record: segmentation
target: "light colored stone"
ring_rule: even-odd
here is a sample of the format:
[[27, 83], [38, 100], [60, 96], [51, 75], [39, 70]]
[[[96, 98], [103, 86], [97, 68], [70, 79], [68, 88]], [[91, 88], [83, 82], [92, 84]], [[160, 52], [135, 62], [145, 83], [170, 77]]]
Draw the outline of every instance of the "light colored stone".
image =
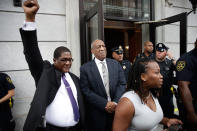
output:
[[35, 89], [36, 89], [35, 87], [35, 83], [33, 77], [31, 75], [29, 70], [25, 70], [27, 71], [18, 71], [6, 72], [11, 78], [13, 82], [13, 83], [15, 86], [15, 94], [14, 98], [17, 100], [27, 99], [31, 99], [34, 95]]
[[[57, 15], [48, 15], [38, 14], [36, 18], [37, 27], [38, 31], [37, 32], [39, 41], [66, 41], [66, 33], [65, 16]], [[14, 13], [0, 12], [0, 18], [4, 18], [2, 19], [0, 19], [0, 25], [4, 25], [2, 26], [0, 26], [0, 40], [3, 41], [21, 41], [20, 33], [19, 32], [19, 28], [21, 28], [23, 24], [24, 18], [24, 14], [18, 13]]]
[[[163, 42], [170, 46], [170, 51], [172, 51], [176, 58], [179, 58], [180, 57], [179, 52], [180, 54], [180, 23], [178, 22], [170, 24], [160, 27], [158, 27], [156, 31], [156, 42]], [[184, 12], [188, 12], [191, 11], [192, 7], [191, 2], [190, 4], [189, 0], [184, 1], [180, 0], [157, 0], [156, 2], [155, 0], [155, 19], [157, 20], [165, 18], [179, 14]], [[197, 25], [196, 20], [197, 22], [197, 18], [196, 14], [191, 13], [187, 18], [187, 41], [187, 51], [193, 49], [193, 44], [196, 39], [197, 31]], [[170, 6], [164, 2], [166, 1], [167, 1], [173, 4]]]
[[74, 74], [75, 73], [78, 77], [80, 73], [79, 69], [81, 64], [81, 57], [80, 48], [84, 49], [83, 48], [85, 47], [80, 47], [80, 26], [79, 21], [79, 0], [66, 0], [66, 14], [67, 18], [66, 23], [66, 30], [67, 40], [70, 50], [71, 48], [72, 56], [74, 59], [71, 70]]

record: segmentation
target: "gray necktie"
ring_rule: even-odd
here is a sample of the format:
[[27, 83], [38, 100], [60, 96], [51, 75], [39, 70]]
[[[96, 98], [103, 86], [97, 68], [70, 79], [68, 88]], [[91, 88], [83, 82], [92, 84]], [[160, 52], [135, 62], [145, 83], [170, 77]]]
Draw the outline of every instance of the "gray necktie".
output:
[[107, 94], [108, 101], [111, 101], [109, 89], [109, 78], [107, 69], [104, 62], [101, 62], [102, 66], [103, 79], [103, 83]]

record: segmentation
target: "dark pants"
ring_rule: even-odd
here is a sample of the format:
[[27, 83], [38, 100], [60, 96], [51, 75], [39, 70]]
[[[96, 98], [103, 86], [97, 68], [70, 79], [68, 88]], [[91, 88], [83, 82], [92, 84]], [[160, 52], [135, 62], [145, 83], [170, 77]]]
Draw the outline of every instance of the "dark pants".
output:
[[[179, 109], [179, 114], [180, 118], [183, 122], [184, 124], [183, 125], [183, 129], [185, 129], [187, 131], [197, 131], [197, 125], [193, 125], [190, 123], [188, 123], [186, 116], [187, 115], [184, 107], [183, 102], [180, 98], [178, 102], [177, 100], [177, 104]], [[197, 115], [197, 99], [196, 99], [194, 100], [193, 101], [193, 105], [196, 113]]]
[[72, 127], [60, 127], [54, 126], [50, 124], [48, 124], [47, 123], [46, 128], [40, 128], [35, 131], [82, 131], [82, 129], [81, 129], [79, 124], [76, 125]]
[[11, 109], [8, 107], [4, 107], [0, 106], [0, 131], [14, 131], [15, 125], [15, 121], [13, 119], [12, 112], [11, 114]]
[[[103, 122], [102, 123], [103, 125], [99, 124], [100, 121], [97, 121], [97, 123], [93, 123], [92, 124], [91, 120], [86, 121], [86, 131], [112, 131], [112, 127], [114, 115], [115, 114], [111, 114], [107, 113], [107, 116], [105, 120], [105, 121], [104, 125]], [[97, 119], [95, 118], [97, 117], [93, 118], [93, 119]], [[95, 122], [95, 120], [93, 121]]]
[[160, 96], [159, 98], [159, 102], [163, 111], [165, 117], [170, 118], [174, 118], [174, 112], [173, 97], [171, 96]]

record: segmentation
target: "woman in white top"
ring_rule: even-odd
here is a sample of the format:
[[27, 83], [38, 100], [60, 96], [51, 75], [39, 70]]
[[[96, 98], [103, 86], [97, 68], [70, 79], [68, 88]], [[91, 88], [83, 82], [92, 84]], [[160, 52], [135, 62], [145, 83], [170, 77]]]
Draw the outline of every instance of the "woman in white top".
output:
[[[115, 115], [113, 125], [113, 131], [156, 131], [157, 127], [157, 126], [160, 122], [169, 127], [170, 126], [176, 124], [182, 124], [181, 120], [175, 119], [170, 119], [163, 117], [163, 113], [157, 98], [158, 94], [158, 89], [162, 87], [161, 86], [163, 82], [163, 78], [161, 74], [160, 73], [160, 69], [157, 63], [153, 60], [146, 58], [136, 61], [133, 66], [132, 73], [131, 72], [132, 77], [131, 86], [133, 87], [127, 88], [128, 91], [123, 95], [118, 104], [115, 111]], [[129, 89], [132, 88], [133, 90]]]

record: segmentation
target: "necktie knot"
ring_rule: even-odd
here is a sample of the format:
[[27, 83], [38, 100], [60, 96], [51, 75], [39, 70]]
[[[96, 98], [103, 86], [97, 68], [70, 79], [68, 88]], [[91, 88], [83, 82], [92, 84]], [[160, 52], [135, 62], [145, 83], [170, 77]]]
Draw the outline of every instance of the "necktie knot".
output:
[[105, 62], [103, 61], [99, 62], [103, 65], [105, 65]]
[[101, 61], [102, 66], [102, 70], [105, 70], [106, 72], [106, 69], [107, 71], [106, 66], [104, 61]]
[[68, 86], [69, 88], [70, 86], [67, 80], [66, 79], [66, 75], [63, 73], [62, 75], [63, 81], [67, 89]]

